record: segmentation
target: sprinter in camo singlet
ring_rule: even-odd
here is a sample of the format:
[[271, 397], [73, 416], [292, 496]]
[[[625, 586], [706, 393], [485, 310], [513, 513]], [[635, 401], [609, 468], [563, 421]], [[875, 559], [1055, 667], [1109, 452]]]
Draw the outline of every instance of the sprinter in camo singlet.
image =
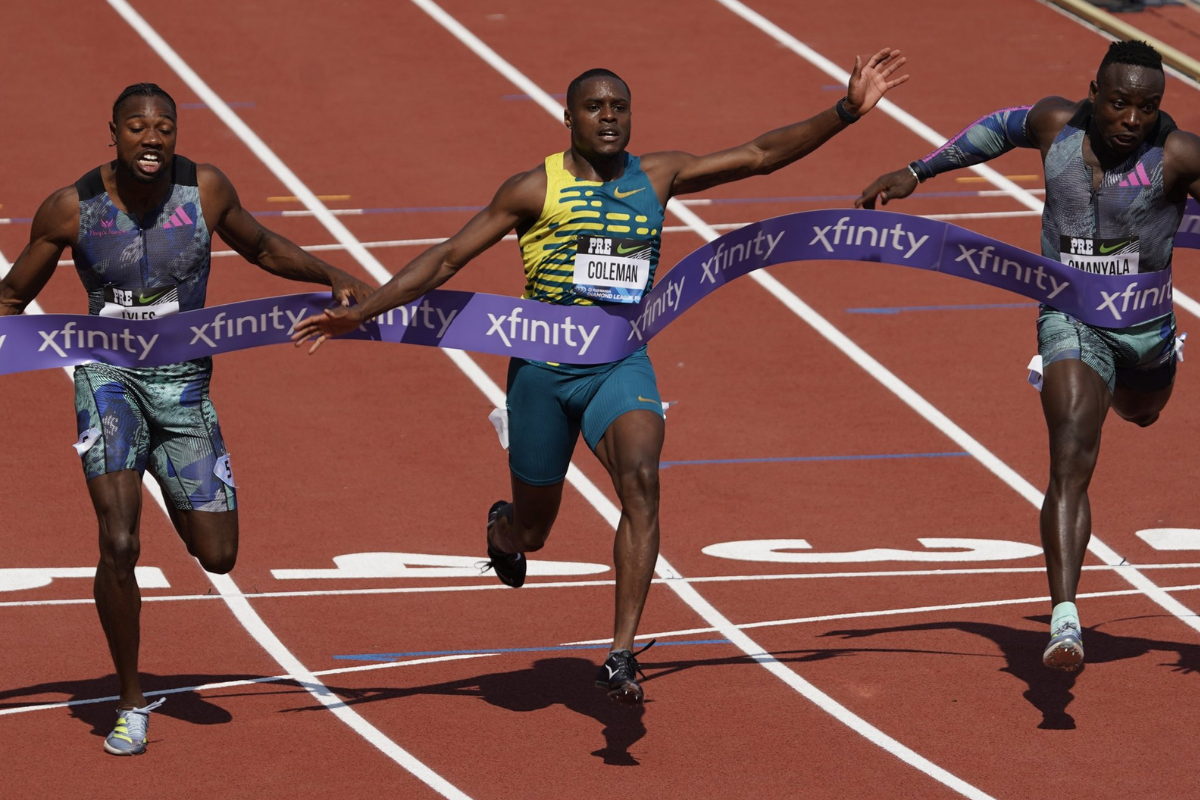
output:
[[[1143, 42], [1115, 42], [1105, 55], [1085, 100], [1073, 102], [1055, 96], [1032, 105], [1003, 109], [979, 120], [925, 158], [878, 178], [855, 203], [872, 209], [876, 202], [907, 197], [919, 183], [937, 174], [990, 160], [1015, 147], [1038, 148], [1042, 155], [1046, 181], [1046, 201], [1042, 219], [1041, 249], [1044, 256], [1090, 273], [1127, 275], [1171, 269], [1174, 238], [1188, 194], [1200, 198], [1200, 137], [1179, 130], [1160, 106], [1166, 85], [1160, 56]], [[1044, 371], [1042, 403], [1050, 440], [1050, 479], [1039, 522], [1052, 600], [1051, 639], [1042, 656], [1047, 667], [1065, 671], [1077, 670], [1085, 659], [1075, 595], [1092, 526], [1087, 490], [1097, 463], [1103, 422], [1110, 407], [1122, 418], [1144, 427], [1154, 423], [1171, 395], [1176, 363], [1175, 318], [1171, 313], [1138, 326], [1116, 329], [1092, 327], [1048, 306], [1042, 306], [1037, 323], [1039, 351]]]
[[[204, 306], [210, 266], [210, 231], [214, 231], [251, 262], [279, 276], [331, 286], [340, 302], [369, 295], [369, 288], [262, 227], [242, 208], [232, 184], [215, 168], [175, 155], [176, 109], [170, 95], [152, 83], [129, 86], [115, 102], [110, 127], [116, 158], [46, 199], [33, 220], [30, 242], [0, 285], [0, 315], [20, 313], [48, 281], [63, 250], [69, 246], [88, 297], [89, 314], [135, 320], [156, 318]], [[142, 475], [148, 468], [164, 491], [172, 522], [192, 555], [210, 572], [228, 573], [237, 557], [238, 529], [234, 482], [229, 458], [209, 395], [211, 358], [152, 368], [125, 368], [96, 363], [79, 366], [74, 373], [79, 452], [99, 525], [101, 553], [94, 587], [96, 603], [120, 682], [117, 724], [105, 741], [105, 751], [119, 756], [143, 753], [150, 709], [142, 692], [137, 669], [140, 627], [140, 595], [133, 572], [138, 557]]]

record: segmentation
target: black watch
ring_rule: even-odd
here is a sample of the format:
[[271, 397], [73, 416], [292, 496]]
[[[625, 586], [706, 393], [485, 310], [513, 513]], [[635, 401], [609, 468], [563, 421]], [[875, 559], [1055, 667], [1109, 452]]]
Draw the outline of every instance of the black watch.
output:
[[852, 124], [858, 121], [861, 117], [861, 115], [854, 115], [845, 108], [845, 97], [838, 101], [835, 107], [837, 114], [842, 121], [848, 124]]

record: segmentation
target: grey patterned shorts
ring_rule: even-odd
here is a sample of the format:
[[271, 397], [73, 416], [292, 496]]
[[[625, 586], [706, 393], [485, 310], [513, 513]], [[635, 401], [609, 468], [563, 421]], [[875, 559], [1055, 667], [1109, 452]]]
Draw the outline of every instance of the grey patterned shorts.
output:
[[177, 510], [224, 511], [236, 509], [235, 491], [228, 457], [215, 412], [208, 394], [213, 362], [208, 358], [153, 368], [122, 368], [96, 363], [77, 367], [74, 374], [77, 423], [80, 438], [75, 447], [80, 453], [87, 480], [121, 470], [151, 471]]
[[1176, 368], [1175, 345], [1176, 321], [1172, 313], [1134, 327], [1119, 329], [1099, 328], [1087, 325], [1059, 311], [1043, 306], [1037, 322], [1039, 352], [1043, 360], [1043, 368], [1056, 361], [1071, 359], [1079, 360], [1091, 367], [1104, 379], [1111, 393], [1118, 385], [1130, 391], [1151, 392], [1164, 389], [1172, 384]]

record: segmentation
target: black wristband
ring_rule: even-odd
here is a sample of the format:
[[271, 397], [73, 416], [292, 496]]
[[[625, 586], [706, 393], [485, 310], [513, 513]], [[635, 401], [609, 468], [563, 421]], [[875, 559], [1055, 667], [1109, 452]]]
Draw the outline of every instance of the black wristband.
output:
[[932, 175], [928, 168], [923, 162], [918, 160], [909, 163], [908, 168], [917, 179], [918, 183], [922, 183]]
[[862, 116], [853, 114], [846, 109], [844, 105], [846, 98], [841, 98], [836, 104], [835, 109], [840, 119], [847, 124], [852, 124], [858, 121]]

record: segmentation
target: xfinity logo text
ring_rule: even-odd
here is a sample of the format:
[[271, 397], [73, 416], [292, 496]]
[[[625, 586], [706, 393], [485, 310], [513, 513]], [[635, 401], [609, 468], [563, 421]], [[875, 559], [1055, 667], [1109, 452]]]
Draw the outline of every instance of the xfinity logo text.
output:
[[[386, 312], [377, 318], [380, 323], [390, 326], [394, 324], [396, 314], [400, 317], [399, 324], [404, 327], [422, 327], [428, 330], [437, 330], [436, 336], [440, 341], [459, 312], [455, 309], [447, 313], [438, 307], [431, 305], [428, 299], [423, 299], [421, 303], [408, 306], [401, 306]], [[432, 319], [435, 314], [437, 318], [436, 322]]]
[[[500, 337], [506, 347], [512, 348], [512, 341], [531, 342], [558, 345], [560, 341], [569, 347], [578, 348], [578, 355], [584, 356], [600, 328], [598, 323], [589, 329], [582, 325], [573, 324], [569, 315], [560, 323], [553, 323], [541, 320], [534, 320], [523, 317], [524, 308], [516, 306], [507, 314], [498, 315], [487, 312], [492, 324], [486, 335]], [[577, 341], [572, 335], [577, 332], [581, 339]]]
[[753, 255], [765, 261], [770, 258], [771, 254], [786, 232], [782, 231], [773, 236], [764, 233], [760, 230], [754, 238], [746, 242], [731, 246], [727, 251], [725, 243], [719, 243], [713, 256], [701, 264], [704, 274], [700, 280], [715, 284], [718, 273], [747, 260]]
[[[1168, 311], [1173, 298], [1172, 278], [1168, 278], [1166, 284], [1160, 287], [1152, 287], [1137, 292], [1138, 281], [1132, 282], [1122, 291], [1113, 292], [1099, 291], [1104, 301], [1095, 309], [1099, 311], [1108, 311], [1113, 315], [1114, 319], [1119, 321], [1123, 319], [1122, 314], [1149, 307], [1165, 306]], [[1119, 299], [1120, 309], [1116, 306]]]
[[[212, 321], [198, 327], [189, 326], [194, 335], [188, 345], [193, 345], [200, 341], [215, 349], [219, 340], [240, 337], [247, 333], [254, 334], [272, 329], [285, 331], [289, 335], [293, 332], [295, 324], [304, 318], [306, 312], [302, 309], [294, 313], [286, 308], [281, 311], [278, 306], [273, 306], [271, 310], [260, 314], [237, 317], [228, 317], [224, 311], [218, 312]], [[285, 326], [281, 320], [286, 315], [290, 324]]]
[[[38, 331], [43, 341], [37, 352], [41, 352], [49, 348], [62, 358], [68, 358], [67, 350], [76, 349], [107, 350], [115, 352], [126, 352], [138, 355], [138, 360], [143, 361], [149, 355], [160, 334], [155, 334], [148, 340], [141, 336], [132, 334], [128, 328], [119, 333], [108, 333], [96, 330], [78, 330], [74, 321], [69, 321], [60, 329], [49, 331]], [[1, 343], [4, 337], [0, 337]]]
[[653, 301], [646, 304], [641, 314], [633, 320], [629, 320], [632, 330], [626, 340], [632, 340], [635, 336], [640, 341], [644, 341], [643, 334], [649, 326], [669, 309], [673, 312], [678, 312], [686, 275], [676, 283], [668, 278], [667, 290], [659, 294]]
[[828, 253], [833, 253], [835, 245], [856, 246], [887, 247], [889, 235], [891, 239], [891, 249], [904, 252], [903, 259], [910, 259], [929, 238], [928, 234], [922, 236], [918, 239], [912, 232], [904, 229], [902, 222], [897, 222], [893, 228], [879, 228], [863, 225], [857, 226], [845, 224], [851, 220], [849, 216], [840, 218], [836, 224], [823, 227], [813, 226], [814, 237], [808, 246], [820, 243]]
[[992, 244], [981, 248], [970, 248], [958, 243], [960, 253], [955, 262], [965, 261], [968, 267], [977, 275], [990, 271], [1003, 277], [1011, 277], [1014, 281], [1028, 285], [1033, 284], [1041, 291], [1049, 291], [1045, 299], [1052, 299], [1069, 286], [1071, 281], [1056, 279], [1039, 264], [1036, 269], [997, 255]]

